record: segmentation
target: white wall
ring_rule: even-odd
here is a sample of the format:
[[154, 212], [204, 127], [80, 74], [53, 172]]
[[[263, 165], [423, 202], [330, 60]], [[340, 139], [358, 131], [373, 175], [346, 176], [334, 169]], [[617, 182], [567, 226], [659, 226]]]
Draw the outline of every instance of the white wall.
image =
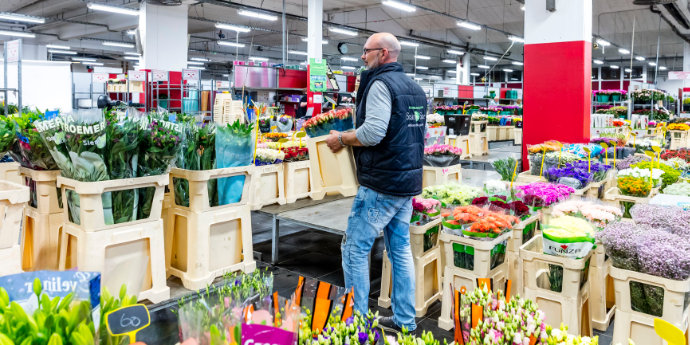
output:
[[168, 71], [180, 71], [187, 67], [188, 39], [187, 33], [188, 11], [188, 6], [158, 6], [144, 2], [141, 7], [139, 18], [139, 28], [143, 50], [141, 65], [143, 69], [154, 69]]
[[[32, 60], [22, 60], [22, 106], [38, 107], [40, 110], [51, 109], [59, 109], [62, 111], [70, 111], [72, 108], [71, 96], [72, 98], [72, 87], [71, 62], [42, 61]], [[16, 62], [8, 65], [8, 88], [17, 88], [18, 83], [17, 68]], [[8, 96], [10, 103], [17, 104], [17, 98], [11, 91]], [[4, 69], [0, 67], [0, 85], [2, 85], [4, 76]], [[0, 92], [0, 97], [4, 97], [4, 93]], [[5, 62], [0, 59], [0, 66]]]

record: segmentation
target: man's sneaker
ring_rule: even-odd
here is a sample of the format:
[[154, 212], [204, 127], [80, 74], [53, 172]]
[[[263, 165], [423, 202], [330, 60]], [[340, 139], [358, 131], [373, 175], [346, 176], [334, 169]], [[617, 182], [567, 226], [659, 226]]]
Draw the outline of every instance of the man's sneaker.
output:
[[402, 328], [396, 324], [393, 320], [393, 317], [379, 317], [378, 322], [379, 326], [385, 330], [393, 331], [398, 333], [402, 333]]

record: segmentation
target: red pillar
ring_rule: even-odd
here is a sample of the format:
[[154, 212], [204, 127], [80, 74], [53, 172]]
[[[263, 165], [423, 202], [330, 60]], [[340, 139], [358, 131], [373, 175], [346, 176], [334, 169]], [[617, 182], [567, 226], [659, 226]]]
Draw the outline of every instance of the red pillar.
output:
[[552, 12], [547, 10], [544, 1], [526, 1], [525, 12], [524, 81], [523, 86], [523, 169], [527, 169], [528, 164], [526, 147], [552, 139], [567, 143], [581, 143], [589, 141], [590, 133], [591, 91], [591, 56], [592, 0], [556, 0], [556, 9]]

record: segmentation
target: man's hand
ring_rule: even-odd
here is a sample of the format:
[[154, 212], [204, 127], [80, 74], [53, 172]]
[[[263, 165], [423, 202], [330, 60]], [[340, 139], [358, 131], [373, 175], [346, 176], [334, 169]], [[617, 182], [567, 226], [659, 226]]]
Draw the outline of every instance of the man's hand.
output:
[[327, 139], [326, 140], [327, 145], [331, 150], [334, 153], [336, 153], [342, 149], [343, 147], [340, 143], [338, 139], [340, 132], [333, 130], [331, 130], [329, 135]]

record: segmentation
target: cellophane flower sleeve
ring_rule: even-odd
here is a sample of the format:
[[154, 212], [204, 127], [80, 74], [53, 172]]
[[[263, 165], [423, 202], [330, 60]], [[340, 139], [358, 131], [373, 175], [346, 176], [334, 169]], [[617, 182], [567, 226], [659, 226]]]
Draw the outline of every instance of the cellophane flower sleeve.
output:
[[[216, 132], [216, 164], [218, 168], [235, 167], [244, 166], [253, 164], [256, 135], [253, 123], [245, 124], [237, 120], [231, 125], [229, 124], [217, 127]], [[245, 181], [245, 176], [234, 176], [225, 178], [218, 179], [218, 193], [219, 205], [224, 205], [239, 202], [241, 199]]]
[[[117, 179], [132, 178], [137, 176], [139, 152], [138, 149], [140, 138], [139, 130], [142, 114], [134, 108], [129, 108], [126, 113], [122, 112], [109, 111], [105, 113], [107, 139], [107, 157], [106, 161], [108, 168], [110, 179]], [[111, 192], [113, 211], [114, 224], [132, 221], [136, 219], [138, 206], [138, 193], [136, 189], [124, 190]]]
[[[181, 169], [194, 170], [208, 170], [215, 169], [215, 145], [216, 127], [215, 123], [210, 123], [206, 124], [196, 120], [194, 117], [185, 116], [181, 117], [186, 124], [186, 140], [182, 143], [178, 158], [176, 162], [176, 166]], [[175, 190], [175, 204], [189, 207], [189, 184], [186, 179], [174, 178], [172, 183]], [[217, 182], [214, 178], [213, 180], [208, 181], [208, 193], [210, 206], [218, 206]]]
[[54, 170], [58, 169], [57, 165], [37, 130], [34, 124], [35, 121], [43, 119], [44, 114], [38, 111], [31, 111], [29, 112], [24, 112], [20, 115], [13, 118], [15, 125], [15, 132], [17, 140], [10, 153], [14, 161], [18, 162], [24, 167], [36, 170]]

